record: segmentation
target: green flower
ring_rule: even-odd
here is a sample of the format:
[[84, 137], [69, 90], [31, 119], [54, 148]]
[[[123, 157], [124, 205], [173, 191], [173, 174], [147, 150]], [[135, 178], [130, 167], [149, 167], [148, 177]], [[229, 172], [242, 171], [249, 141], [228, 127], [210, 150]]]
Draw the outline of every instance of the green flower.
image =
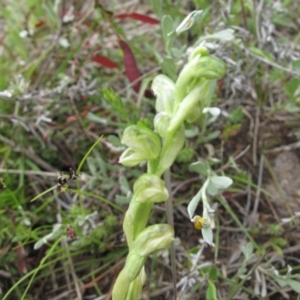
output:
[[173, 95], [175, 87], [174, 83], [171, 79], [164, 75], [160, 74], [155, 77], [152, 84], [152, 89], [157, 97], [156, 102], [156, 110], [159, 112], [165, 112], [170, 115], [173, 113], [173, 108], [174, 104]]
[[169, 247], [174, 238], [174, 228], [167, 224], [156, 224], [149, 226], [140, 233], [134, 243], [134, 249], [139, 255], [146, 256], [155, 251]]
[[165, 188], [164, 183], [158, 176], [150, 174], [143, 174], [138, 178], [134, 184], [133, 191], [134, 189], [134, 201], [140, 202], [157, 203], [166, 201], [168, 198], [168, 190]]
[[130, 147], [124, 151], [119, 160], [120, 163], [126, 166], [134, 166], [141, 162], [141, 161], [150, 160], [157, 158], [160, 152], [161, 145], [160, 140], [157, 134], [156, 134], [146, 127], [141, 125], [134, 125], [127, 127], [124, 131], [120, 142]]
[[216, 80], [221, 78], [225, 75], [226, 71], [226, 67], [225, 63], [221, 60], [215, 57], [209, 56], [202, 56], [198, 55], [193, 58], [183, 69], [179, 75], [175, 85], [174, 98], [175, 96], [175, 110], [177, 110], [179, 104], [184, 98], [188, 93], [200, 85], [202, 79], [212, 80]]
[[161, 137], [165, 137], [167, 133], [168, 127], [169, 127], [171, 118], [170, 117], [166, 112], [161, 112], [157, 114], [154, 119], [154, 127], [155, 129]]

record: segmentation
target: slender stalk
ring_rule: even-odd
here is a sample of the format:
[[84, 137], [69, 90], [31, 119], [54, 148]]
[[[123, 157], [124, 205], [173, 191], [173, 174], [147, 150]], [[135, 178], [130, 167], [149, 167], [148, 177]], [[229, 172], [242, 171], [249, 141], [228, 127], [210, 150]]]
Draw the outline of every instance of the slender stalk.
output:
[[[164, 178], [165, 184], [170, 196], [166, 203], [167, 221], [170, 226], [174, 227], [173, 210], [173, 198], [171, 192], [171, 173], [169, 169], [164, 173]], [[177, 299], [176, 290], [176, 284], [177, 280], [176, 271], [175, 252], [175, 249], [174, 240], [171, 244], [170, 251], [170, 256], [172, 275], [173, 285], [174, 295], [174, 299]]]

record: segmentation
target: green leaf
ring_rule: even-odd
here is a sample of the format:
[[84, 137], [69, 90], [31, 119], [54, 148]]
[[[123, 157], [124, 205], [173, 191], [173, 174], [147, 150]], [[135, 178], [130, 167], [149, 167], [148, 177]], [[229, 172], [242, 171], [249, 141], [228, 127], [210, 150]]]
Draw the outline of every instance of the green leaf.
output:
[[290, 286], [295, 292], [300, 293], [300, 284], [299, 282], [289, 278], [284, 278], [283, 276], [279, 276], [277, 275], [273, 277], [280, 286], [281, 287]]
[[97, 115], [93, 113], [89, 112], [87, 116], [86, 117], [88, 120], [93, 122], [102, 124], [106, 125], [107, 124], [107, 120], [106, 118], [102, 118]]
[[209, 274], [209, 280], [210, 280], [214, 281], [217, 277], [218, 275], [218, 271], [216, 267], [214, 266], [213, 265], [210, 269]]
[[172, 17], [168, 15], [165, 15], [162, 20], [162, 29], [163, 35], [165, 42], [168, 40], [168, 36], [174, 31], [174, 23]]
[[267, 52], [253, 46], [251, 46], [250, 49], [251, 52], [256, 55], [266, 59], [272, 62], [273, 60], [274, 62], [274, 60], [271, 55]]
[[191, 163], [193, 161], [195, 154], [195, 152], [193, 148], [189, 147], [186, 147], [181, 150], [176, 158], [176, 162], [185, 163]]
[[299, 59], [297, 60], [296, 60], [292, 62], [292, 66], [293, 70], [294, 70], [299, 73], [300, 73], [300, 59]]
[[271, 244], [273, 249], [275, 249], [273, 250], [279, 254], [279, 255], [283, 255], [283, 252], [281, 247], [275, 244]]
[[272, 243], [275, 243], [280, 246], [285, 246], [287, 243], [286, 239], [278, 237], [274, 237], [273, 239], [272, 237]]
[[299, 78], [294, 78], [296, 77], [292, 78], [286, 83], [284, 87], [285, 91], [290, 97], [294, 97], [296, 93], [296, 92], [299, 88], [300, 86], [300, 82]]
[[60, 236], [61, 232], [60, 230], [62, 225], [62, 224], [54, 224], [53, 227], [53, 231], [45, 236], [39, 240], [34, 244], [34, 249], [36, 250], [38, 249], [49, 241], [54, 240], [59, 236]]
[[116, 198], [115, 199], [117, 204], [121, 205], [128, 204], [130, 203], [131, 199], [121, 195], [116, 195]]
[[194, 213], [198, 205], [198, 204], [202, 198], [202, 190], [201, 188], [198, 192], [192, 199], [188, 205], [187, 209], [189, 214], [190, 219], [192, 219], [194, 215]]
[[300, 282], [290, 279], [287, 279], [286, 281], [289, 286], [296, 292], [299, 294], [300, 292]]
[[92, 157], [87, 157], [86, 161], [90, 172], [93, 176], [97, 175], [97, 168], [95, 163], [95, 159]]
[[208, 227], [205, 227], [201, 230], [202, 232], [203, 239], [210, 245], [212, 245], [213, 241], [213, 234], [212, 229], [209, 225]]
[[172, 43], [176, 35], [175, 31], [174, 30], [174, 23], [172, 17], [168, 15], [165, 15], [162, 20], [162, 30], [165, 46], [167, 53], [171, 53], [170, 49], [172, 45]]
[[210, 279], [208, 282], [208, 287], [206, 291], [206, 300], [218, 300], [217, 295], [216, 287], [214, 283]]
[[290, 113], [295, 113], [300, 111], [300, 110], [299, 106], [293, 103], [287, 103], [284, 107], [285, 110]]
[[161, 19], [163, 15], [163, 4], [161, 0], [151, 0], [153, 9], [154, 12], [159, 19]]
[[204, 36], [200, 38], [197, 42], [198, 45], [200, 43], [204, 40], [219, 40], [224, 42], [233, 40], [234, 38], [234, 30], [229, 28], [224, 30], [223, 30], [213, 34]]
[[201, 159], [196, 162], [189, 165], [189, 171], [191, 172], [195, 172], [207, 176], [210, 170], [210, 168], [208, 164], [204, 159]]
[[214, 185], [216, 188], [221, 189], [225, 189], [227, 188], [233, 183], [232, 179], [226, 176], [211, 176], [209, 180], [210, 180], [210, 183]]
[[102, 92], [105, 100], [112, 105], [112, 107], [118, 111], [122, 111], [123, 109], [123, 104], [122, 100], [112, 89], [108, 88], [103, 88]]
[[[208, 142], [215, 139], [219, 137], [221, 132], [218, 130], [214, 130], [216, 131], [213, 131], [208, 134], [204, 137], [203, 142]], [[200, 141], [202, 140], [201, 138]]]
[[188, 129], [185, 129], [185, 136], [188, 138], [193, 138], [197, 136], [199, 136], [199, 126], [195, 126]]
[[254, 248], [252, 243], [249, 242], [241, 249], [245, 257], [245, 260], [249, 260], [252, 256]]
[[131, 190], [128, 182], [126, 177], [122, 176], [120, 176], [119, 179], [120, 188], [123, 194], [128, 195], [126, 194], [131, 193]]
[[232, 111], [231, 110], [230, 117], [230, 122], [234, 124], [237, 123], [241, 122], [242, 121], [244, 117], [244, 113], [242, 108], [240, 107], [237, 108]]
[[45, 242], [44, 239], [41, 239], [37, 241], [34, 245], [34, 250], [38, 250], [39, 249], [43, 246]]
[[113, 144], [114, 147], [119, 147], [118, 150], [119, 148], [124, 149], [124, 147], [121, 143], [119, 138], [117, 136], [113, 135], [110, 135], [107, 137], [109, 142]]
[[177, 72], [177, 67], [175, 63], [173, 58], [167, 57], [166, 56], [160, 64], [163, 72], [165, 74], [174, 81], [176, 80]]

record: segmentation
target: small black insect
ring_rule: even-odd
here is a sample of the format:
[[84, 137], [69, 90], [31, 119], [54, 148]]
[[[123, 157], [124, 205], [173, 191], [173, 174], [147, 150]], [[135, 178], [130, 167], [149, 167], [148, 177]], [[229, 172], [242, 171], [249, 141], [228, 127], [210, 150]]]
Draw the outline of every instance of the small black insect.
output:
[[71, 167], [68, 172], [62, 172], [58, 175], [57, 180], [57, 185], [59, 189], [60, 193], [61, 192], [65, 191], [68, 187], [68, 182], [71, 180], [75, 180], [79, 177]]

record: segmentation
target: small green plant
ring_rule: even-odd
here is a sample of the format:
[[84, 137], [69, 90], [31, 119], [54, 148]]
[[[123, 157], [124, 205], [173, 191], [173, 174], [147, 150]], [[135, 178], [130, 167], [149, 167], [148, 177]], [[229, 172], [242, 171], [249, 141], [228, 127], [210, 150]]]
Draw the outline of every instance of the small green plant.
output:
[[[203, 108], [203, 103], [208, 103], [213, 93], [216, 81], [224, 76], [226, 71], [226, 65], [219, 59], [211, 56], [206, 48], [199, 46], [189, 55], [187, 64], [183, 68], [175, 82], [167, 76], [161, 74], [155, 77], [152, 84], [152, 89], [157, 96], [156, 105], [157, 114], [154, 119], [154, 131], [142, 120], [136, 125], [131, 125], [124, 130], [121, 141], [127, 148], [120, 157], [119, 162], [125, 166], [133, 167], [142, 162], [147, 161], [147, 172], [139, 177], [134, 184], [132, 198], [124, 219], [123, 228], [127, 240], [129, 251], [125, 264], [114, 285], [113, 300], [139, 299], [142, 291], [142, 287], [146, 279], [144, 265], [148, 255], [155, 251], [169, 247], [174, 237], [174, 229], [168, 224], [157, 224], [146, 227], [151, 209], [153, 204], [167, 201], [169, 194], [160, 176], [170, 168], [185, 143], [185, 122], [194, 122], [204, 113], [210, 112], [214, 118], [216, 108]], [[228, 187], [233, 182], [229, 177], [215, 175], [211, 170], [209, 164], [204, 161], [196, 164], [195, 171], [208, 176], [204, 185], [192, 200], [188, 208], [189, 215], [196, 228], [202, 230], [203, 237], [207, 243], [212, 244], [213, 237], [210, 216], [213, 211], [209, 204], [209, 195], [216, 195], [220, 190]], [[174, 30], [174, 26], [170, 17], [163, 17], [163, 32], [167, 50], [173, 40], [174, 35], [190, 28], [201, 12], [193, 12]], [[193, 215], [200, 200], [203, 202], [203, 217]]]

